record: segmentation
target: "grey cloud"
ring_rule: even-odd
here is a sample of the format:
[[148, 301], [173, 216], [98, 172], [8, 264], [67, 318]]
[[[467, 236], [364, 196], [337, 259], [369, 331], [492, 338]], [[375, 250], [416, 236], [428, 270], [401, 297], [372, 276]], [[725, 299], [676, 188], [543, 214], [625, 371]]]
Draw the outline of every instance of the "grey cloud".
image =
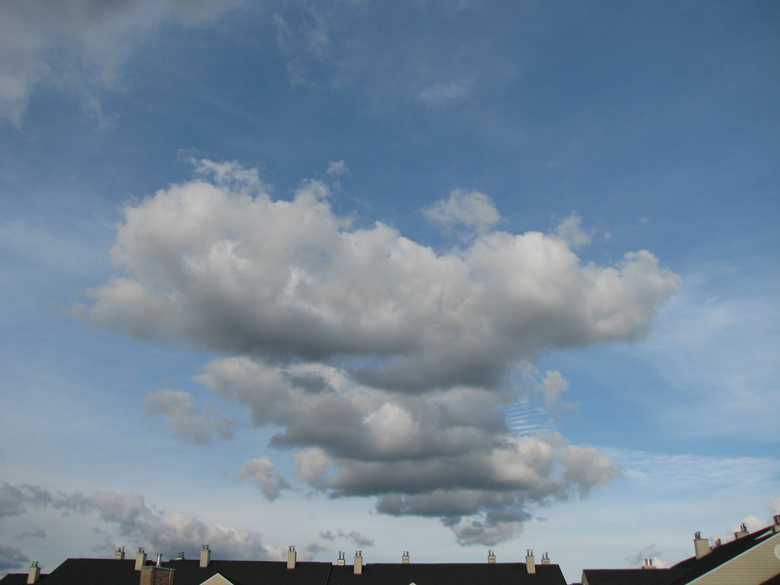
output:
[[319, 537], [328, 540], [335, 540], [336, 536], [329, 530], [322, 532], [319, 533]]
[[353, 530], [348, 533], [339, 532], [338, 536], [349, 540], [357, 546], [369, 547], [374, 545], [374, 540], [367, 537], [358, 532]]
[[21, 540], [21, 539], [30, 537], [35, 538], [46, 538], [46, 531], [40, 528], [36, 528], [29, 531], [26, 531], [18, 535], [17, 538]]
[[315, 557], [318, 553], [323, 552], [328, 550], [327, 547], [324, 547], [316, 543], [311, 543], [305, 547], [304, 551]]
[[36, 486], [32, 486], [27, 484], [16, 486], [3, 482], [0, 488], [0, 518], [7, 516], [20, 515], [26, 512], [25, 504], [31, 504], [36, 507], [41, 506], [45, 506], [51, 503], [53, 498], [51, 493]]
[[208, 444], [212, 442], [215, 433], [225, 438], [232, 438], [235, 421], [227, 417], [223, 417], [216, 421], [212, 420], [211, 409], [208, 404], [202, 407], [201, 412], [197, 412], [192, 403], [192, 396], [187, 393], [167, 389], [146, 395], [144, 402], [144, 411], [148, 416], [163, 415], [167, 417], [167, 424], [172, 433], [181, 440], [194, 444]]
[[281, 489], [290, 489], [290, 484], [285, 478], [274, 471], [275, 467], [266, 457], [246, 461], [236, 476], [237, 480], [251, 479], [268, 500], [273, 500], [279, 497]]
[[4, 545], [0, 544], [0, 570], [17, 569], [22, 567], [30, 562], [30, 558], [24, 554], [21, 548], [11, 545]]

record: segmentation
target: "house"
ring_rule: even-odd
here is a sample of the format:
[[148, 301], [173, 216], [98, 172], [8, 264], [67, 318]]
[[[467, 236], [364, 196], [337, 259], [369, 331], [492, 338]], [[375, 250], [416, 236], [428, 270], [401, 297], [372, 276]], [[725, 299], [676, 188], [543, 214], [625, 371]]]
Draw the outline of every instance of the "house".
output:
[[475, 585], [567, 585], [559, 566], [551, 564], [546, 553], [538, 565], [529, 550], [524, 563], [496, 563], [495, 555], [490, 551], [487, 563], [458, 564], [454, 563], [430, 564], [411, 563], [407, 551], [402, 557], [402, 563], [363, 563], [362, 552], [356, 553], [353, 565], [347, 565], [342, 553], [335, 565], [328, 562], [298, 562], [295, 548], [290, 546], [287, 562], [212, 560], [209, 548], [204, 545], [199, 560], [185, 560], [182, 555], [177, 559], [163, 562], [159, 554], [156, 563], [147, 561], [145, 552], [140, 548], [135, 560], [124, 558], [124, 551], [118, 550], [114, 559], [68, 559], [47, 575], [41, 575], [38, 565], [34, 563], [28, 574], [10, 574], [0, 580], [0, 585], [258, 585]]
[[582, 585], [770, 585], [780, 585], [780, 515], [774, 517], [774, 525], [751, 533], [742, 525], [741, 530], [735, 533], [735, 540], [725, 544], [716, 541], [715, 546], [710, 547], [709, 542], [697, 532], [694, 537], [694, 556], [668, 568], [657, 568], [648, 559], [642, 569], [584, 569], [582, 575]]

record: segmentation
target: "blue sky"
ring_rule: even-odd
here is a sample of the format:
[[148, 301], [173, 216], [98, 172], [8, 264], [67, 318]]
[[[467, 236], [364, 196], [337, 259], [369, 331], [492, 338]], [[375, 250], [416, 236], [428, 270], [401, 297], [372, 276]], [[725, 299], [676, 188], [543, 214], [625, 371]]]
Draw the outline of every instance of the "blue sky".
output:
[[367, 562], [393, 562], [406, 549], [415, 561], [483, 561], [489, 546], [502, 561], [520, 561], [526, 548], [549, 552], [571, 582], [583, 569], [633, 566], [649, 556], [668, 564], [689, 556], [692, 532], [724, 538], [742, 521], [756, 529], [780, 511], [779, 438], [780, 200], [778, 196], [780, 9], [771, 2], [487, 3], [464, 1], [81, 1], [28, 3], [14, 0], [0, 6], [0, 328], [0, 393], [0, 572], [19, 570], [36, 559], [46, 573], [68, 556], [106, 556], [118, 545], [171, 555], [209, 543], [217, 558], [275, 558], [292, 543], [307, 558], [329, 560], [361, 547]]

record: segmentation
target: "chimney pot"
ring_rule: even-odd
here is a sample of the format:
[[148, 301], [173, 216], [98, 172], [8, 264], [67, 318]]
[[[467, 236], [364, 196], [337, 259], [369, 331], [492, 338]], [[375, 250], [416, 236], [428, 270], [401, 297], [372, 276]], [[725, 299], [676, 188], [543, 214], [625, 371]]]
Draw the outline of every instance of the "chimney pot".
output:
[[114, 559], [117, 560], [123, 560], [125, 557], [125, 551], [124, 547], [118, 547], [114, 554]]
[[409, 564], [410, 562], [410, 558], [409, 553], [408, 551], [404, 551], [402, 555], [402, 564]]
[[[161, 566], [161, 562], [162, 554], [160, 553], [157, 554], [157, 559], [156, 566], [159, 567]], [[180, 560], [178, 556], [176, 560]]]
[[38, 580], [40, 576], [40, 568], [38, 562], [32, 562], [29, 571], [28, 575], [27, 584], [30, 585], [35, 584]]
[[780, 515], [775, 515], [773, 518], [774, 521], [773, 532], [776, 533], [780, 532]]
[[549, 565], [550, 563], [550, 558], [549, 560], [548, 552], [544, 552], [541, 562], [541, 564], [545, 565]]
[[654, 565], [652, 559], [645, 559], [643, 569], [656, 569], [657, 567], [658, 566]]
[[297, 555], [296, 551], [294, 546], [288, 546], [287, 567], [289, 569], [294, 569], [296, 565]]
[[491, 564], [495, 564], [496, 562], [496, 557], [493, 551], [489, 549], [488, 554], [488, 563]]
[[338, 555], [337, 565], [341, 566], [345, 565], [345, 553], [341, 551], [339, 551], [339, 557]]

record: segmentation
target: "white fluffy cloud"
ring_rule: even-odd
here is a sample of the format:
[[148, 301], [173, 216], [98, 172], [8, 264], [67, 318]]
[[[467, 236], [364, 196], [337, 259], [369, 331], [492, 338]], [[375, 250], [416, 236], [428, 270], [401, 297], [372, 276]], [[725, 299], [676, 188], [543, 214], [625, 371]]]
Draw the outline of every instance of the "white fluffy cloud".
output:
[[102, 0], [40, 0], [33, 2], [22, 0], [10, 0], [0, 3], [0, 122], [7, 120], [20, 126], [28, 100], [36, 84], [47, 80], [80, 92], [116, 87], [120, 80], [119, 68], [136, 47], [165, 22], [171, 21], [189, 25], [209, 20], [228, 8], [239, 4], [242, 0], [113, 0], [109, 2]]
[[[582, 265], [565, 237], [532, 232], [518, 235], [491, 229], [500, 217], [486, 194], [455, 191], [449, 200], [429, 206], [427, 214], [445, 225], [466, 225], [476, 233], [467, 247], [438, 252], [409, 240], [384, 223], [362, 228], [332, 212], [325, 184], [306, 181], [290, 201], [271, 199], [255, 172], [231, 163], [199, 162], [199, 179], [172, 186], [127, 209], [111, 257], [123, 273], [92, 292], [92, 303], [75, 309], [87, 321], [143, 339], [180, 339], [195, 346], [233, 355], [212, 361], [196, 380], [224, 399], [248, 406], [255, 426], [272, 424], [283, 429], [271, 439], [271, 447], [296, 449], [297, 473], [306, 483], [335, 497], [376, 495], [379, 512], [437, 517], [454, 530], [458, 542], [492, 544], [519, 533], [528, 507], [585, 493], [619, 475], [618, 467], [598, 451], [569, 445], [557, 434], [513, 438], [502, 410], [523, 391], [510, 385], [511, 374], [527, 370], [539, 354], [552, 350], [642, 337], [661, 302], [680, 287], [679, 279], [646, 251], [628, 253], [617, 266]], [[159, 393], [150, 399], [192, 443], [199, 437], [190, 423], [202, 424], [184, 395]], [[548, 372], [541, 389], [551, 408], [559, 408], [566, 381], [557, 372]], [[256, 461], [240, 472], [273, 496], [281, 488], [264, 464], [257, 479]]]

